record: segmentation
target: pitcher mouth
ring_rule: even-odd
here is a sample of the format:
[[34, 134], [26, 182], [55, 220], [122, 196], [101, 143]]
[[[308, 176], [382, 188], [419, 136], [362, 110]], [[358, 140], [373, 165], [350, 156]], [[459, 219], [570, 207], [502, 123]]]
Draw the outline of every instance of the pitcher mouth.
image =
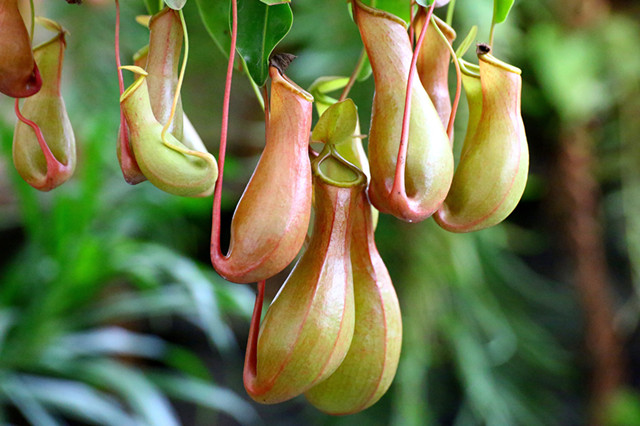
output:
[[29, 78], [28, 82], [26, 84], [23, 97], [29, 97], [39, 92], [43, 84], [41, 75], [39, 69], [34, 62], [34, 68], [32, 73]]
[[[324, 182], [330, 185], [343, 188], [348, 188], [367, 184], [367, 176], [358, 167], [342, 157], [336, 150], [334, 145], [327, 143], [320, 154], [311, 164], [314, 177], [318, 178]], [[341, 180], [330, 176], [322, 170], [322, 164], [328, 159], [332, 159], [344, 167], [345, 171], [352, 175], [352, 179]]]
[[446, 37], [453, 40], [457, 37], [457, 34], [455, 30], [448, 24], [440, 18], [434, 14], [433, 13], [432, 18], [436, 24]]
[[[315, 97], [308, 92], [284, 75], [278, 67], [274, 65], [270, 65], [270, 68], [272, 68], [276, 71], [273, 72], [270, 71], [270, 75], [273, 81], [281, 84], [288, 89], [297, 95], [302, 97], [309, 102], [313, 102]], [[274, 72], [276, 74], [274, 79]]]
[[125, 69], [133, 72], [137, 74], [138, 76], [134, 82], [124, 91], [120, 97], [120, 101], [121, 103], [125, 100], [143, 84], [148, 74], [145, 70], [140, 67], [136, 66], [121, 66], [120, 69]]
[[496, 66], [506, 71], [521, 75], [521, 70], [514, 66], [500, 60], [491, 54], [491, 48], [488, 44], [481, 43], [477, 45], [476, 52], [480, 61]]
[[479, 65], [475, 64], [472, 63], [461, 58], [457, 58], [462, 73], [468, 76], [478, 78], [480, 77], [480, 72]]

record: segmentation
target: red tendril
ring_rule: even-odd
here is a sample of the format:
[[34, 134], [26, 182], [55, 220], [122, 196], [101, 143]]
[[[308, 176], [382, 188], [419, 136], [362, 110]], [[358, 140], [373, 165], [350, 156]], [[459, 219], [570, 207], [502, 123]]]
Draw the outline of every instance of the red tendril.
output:
[[265, 286], [265, 280], [258, 282], [256, 299], [252, 316], [249, 333], [245, 357], [243, 376], [243, 381], [246, 388], [253, 388], [257, 373], [257, 348], [260, 322], [264, 298]]
[[118, 74], [118, 78], [120, 94], [121, 96], [124, 92], [124, 88], [123, 75], [121, 68], [120, 51], [120, 13], [119, 0], [115, 0], [116, 13], [115, 30], [115, 55], [116, 63]]
[[461, 95], [461, 71], [458, 59], [455, 55], [455, 52], [452, 52], [452, 58], [456, 71], [456, 93], [452, 104], [452, 108], [449, 119], [447, 127], [447, 134], [452, 144], [453, 142], [453, 134], [455, 117], [457, 112]]
[[402, 126], [401, 137], [397, 159], [396, 168], [393, 187], [391, 193], [394, 198], [399, 195], [402, 197], [406, 197], [405, 182], [405, 171], [408, 140], [411, 105], [411, 94], [414, 76], [417, 74], [416, 67], [417, 58], [426, 33], [427, 28], [431, 18], [435, 5], [435, 0], [427, 11], [425, 24], [422, 29], [420, 34], [413, 54], [408, 77]]
[[19, 99], [16, 97], [14, 111], [18, 119], [32, 128], [35, 133], [37, 139], [42, 152], [45, 157], [47, 168], [47, 181], [55, 173], [61, 173], [68, 166], [66, 166], [56, 159], [47, 144], [43, 134], [39, 126], [34, 122], [28, 119], [21, 114], [19, 107]]
[[[119, 0], [115, 0], [116, 13], [115, 32], [115, 57], [118, 75], [119, 91], [121, 97], [124, 92], [124, 86], [123, 75], [121, 67], [120, 50], [120, 11]], [[120, 133], [119, 142], [121, 145], [120, 150], [122, 154], [128, 156], [138, 168], [136, 160], [127, 136], [128, 132], [128, 127], [122, 107], [120, 104]]]
[[[237, 0], [232, 0], [232, 20], [231, 43], [225, 85], [223, 103], [220, 142], [218, 161], [219, 176], [216, 185], [213, 203], [212, 224], [212, 237], [210, 250], [212, 261], [223, 257], [220, 245], [221, 211], [221, 197], [228, 130], [230, 96], [233, 71], [237, 36]], [[265, 100], [265, 112], [268, 111], [267, 100]]]

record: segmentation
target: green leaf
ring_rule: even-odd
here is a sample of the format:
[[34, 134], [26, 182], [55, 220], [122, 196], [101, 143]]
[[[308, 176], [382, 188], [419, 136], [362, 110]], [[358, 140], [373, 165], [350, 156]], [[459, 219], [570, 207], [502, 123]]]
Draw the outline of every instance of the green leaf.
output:
[[319, 116], [321, 116], [329, 107], [337, 102], [337, 99], [327, 95], [328, 93], [342, 89], [347, 85], [349, 78], [347, 77], [335, 76], [337, 77], [329, 76], [324, 76], [317, 79], [312, 83], [308, 90], [313, 96], [315, 105]]
[[100, 387], [118, 395], [127, 402], [131, 411], [147, 424], [154, 425], [175, 426], [179, 424], [176, 414], [167, 397], [137, 369], [112, 360], [100, 359], [82, 362], [75, 362], [69, 366], [73, 371], [74, 377], [79, 377], [94, 385], [100, 384]]
[[291, 0], [259, 0], [263, 3], [269, 5], [273, 5], [286, 3], [290, 3]]
[[436, 0], [416, 0], [416, 3], [424, 7], [430, 7], [433, 3]]
[[593, 39], [587, 32], [577, 32], [565, 34], [557, 27], [551, 24], [539, 24], [531, 32], [528, 38], [529, 42], [529, 52], [534, 70], [537, 74], [541, 89], [565, 122], [583, 122], [605, 110], [611, 105], [612, 99], [607, 92], [607, 88], [602, 77], [603, 73], [599, 52], [593, 48]]
[[365, 0], [364, 3], [371, 6], [376, 8], [393, 14], [402, 19], [407, 23], [409, 22], [410, 18], [410, 9], [409, 5], [410, 3], [405, 0]]
[[163, 360], [168, 367], [170, 367], [176, 371], [195, 378], [209, 382], [213, 380], [213, 379], [206, 364], [195, 354], [191, 351], [179, 346], [175, 346], [170, 347]]
[[57, 426], [59, 423], [52, 415], [30, 391], [19, 376], [15, 375], [2, 374], [0, 377], [0, 395], [9, 399], [14, 404], [29, 423], [45, 426]]
[[466, 53], [469, 48], [474, 42], [477, 35], [478, 27], [474, 25], [471, 28], [468, 34], [463, 40], [456, 51], [456, 55], [459, 59]]
[[145, 5], [148, 13], [151, 15], [153, 15], [153, 14], [158, 11], [156, 10], [158, 2], [154, 0], [144, 0]]
[[146, 317], [165, 316], [172, 314], [187, 316], [196, 314], [196, 309], [193, 305], [191, 296], [186, 291], [183, 287], [176, 285], [168, 285], [163, 287], [161, 291], [147, 291], [130, 294], [128, 293], [111, 297], [105, 300], [105, 304], [94, 308], [91, 312], [87, 313], [84, 319], [89, 323], [96, 322], [101, 322], [113, 320], [137, 319]]
[[351, 99], [347, 99], [341, 102], [338, 102], [332, 105], [323, 113], [313, 131], [312, 136], [312, 141], [319, 141], [332, 144], [339, 144], [345, 142], [350, 141], [354, 133], [358, 121], [357, 108]]
[[494, 0], [493, 23], [497, 24], [505, 21], [515, 1], [516, 0]]
[[230, 0], [196, 0], [200, 15], [204, 25], [213, 40], [225, 57], [228, 57], [230, 48], [230, 23], [229, 19], [230, 11]]
[[104, 355], [138, 357], [154, 359], [160, 358], [166, 351], [166, 343], [156, 336], [137, 333], [115, 326], [109, 326], [71, 334], [64, 335], [47, 348], [45, 353], [50, 360], [59, 357], [68, 359], [84, 356], [100, 356]]
[[309, 92], [315, 97], [316, 94], [324, 94], [338, 90], [339, 90], [345, 87], [349, 80], [349, 77], [335, 76], [326, 76], [317, 78], [309, 87]]
[[286, 4], [268, 6], [258, 0], [238, 0], [238, 29], [237, 50], [243, 58], [247, 66], [250, 75], [258, 86], [264, 85], [268, 76], [269, 57], [274, 48], [288, 33], [293, 23], [293, 16], [290, 6]]
[[181, 10], [184, 6], [185, 5], [187, 0], [164, 0], [166, 5], [168, 6], [172, 9], [177, 10]]

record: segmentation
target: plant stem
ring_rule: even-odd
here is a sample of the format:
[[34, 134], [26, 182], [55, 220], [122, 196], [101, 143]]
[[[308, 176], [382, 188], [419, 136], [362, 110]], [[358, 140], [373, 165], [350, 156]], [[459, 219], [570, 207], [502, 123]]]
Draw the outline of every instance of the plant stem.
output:
[[494, 20], [492, 18], [491, 29], [490, 27], [489, 45], [491, 47], [493, 47], [494, 36], [494, 32], [496, 24]]
[[456, 1], [457, 0], [450, 0], [450, 2], [447, 9], [446, 22], [449, 26], [452, 26], [453, 17]]
[[429, 22], [431, 18], [435, 5], [435, 0], [427, 11], [426, 19], [426, 23], [423, 27], [420, 34], [413, 54], [408, 76], [401, 135], [394, 179], [392, 194], [399, 194], [404, 197], [405, 191], [404, 179], [408, 141], [411, 107], [411, 95], [413, 84], [413, 80], [416, 73], [416, 64], [420, 49], [426, 34]]
[[264, 300], [265, 286], [265, 281], [263, 280], [257, 283], [257, 293], [251, 320], [249, 333], [245, 357], [243, 376], [243, 381], [246, 388], [253, 388], [254, 386], [257, 373], [257, 348], [259, 333], [260, 322]]
[[361, 70], [364, 63], [366, 53], [364, 47], [361, 52], [360, 56], [352, 73], [347, 84], [343, 90], [340, 96], [339, 101], [344, 101], [347, 97], [350, 91], [354, 84], [357, 77]]

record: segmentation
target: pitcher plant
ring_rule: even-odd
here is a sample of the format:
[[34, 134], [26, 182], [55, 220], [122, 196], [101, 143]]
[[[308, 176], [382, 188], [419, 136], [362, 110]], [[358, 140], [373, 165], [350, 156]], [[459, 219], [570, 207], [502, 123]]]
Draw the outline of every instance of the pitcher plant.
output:
[[33, 53], [38, 68], [42, 77], [42, 86], [38, 92], [25, 100], [21, 108], [16, 100], [16, 113], [19, 119], [15, 127], [13, 141], [13, 159], [15, 167], [23, 179], [33, 187], [42, 191], [48, 191], [67, 181], [73, 173], [76, 163], [76, 146], [74, 134], [60, 90], [63, 60], [66, 46], [66, 31], [57, 23], [45, 18], [38, 17], [35, 21], [47, 29], [57, 33], [53, 38], [34, 48]]

